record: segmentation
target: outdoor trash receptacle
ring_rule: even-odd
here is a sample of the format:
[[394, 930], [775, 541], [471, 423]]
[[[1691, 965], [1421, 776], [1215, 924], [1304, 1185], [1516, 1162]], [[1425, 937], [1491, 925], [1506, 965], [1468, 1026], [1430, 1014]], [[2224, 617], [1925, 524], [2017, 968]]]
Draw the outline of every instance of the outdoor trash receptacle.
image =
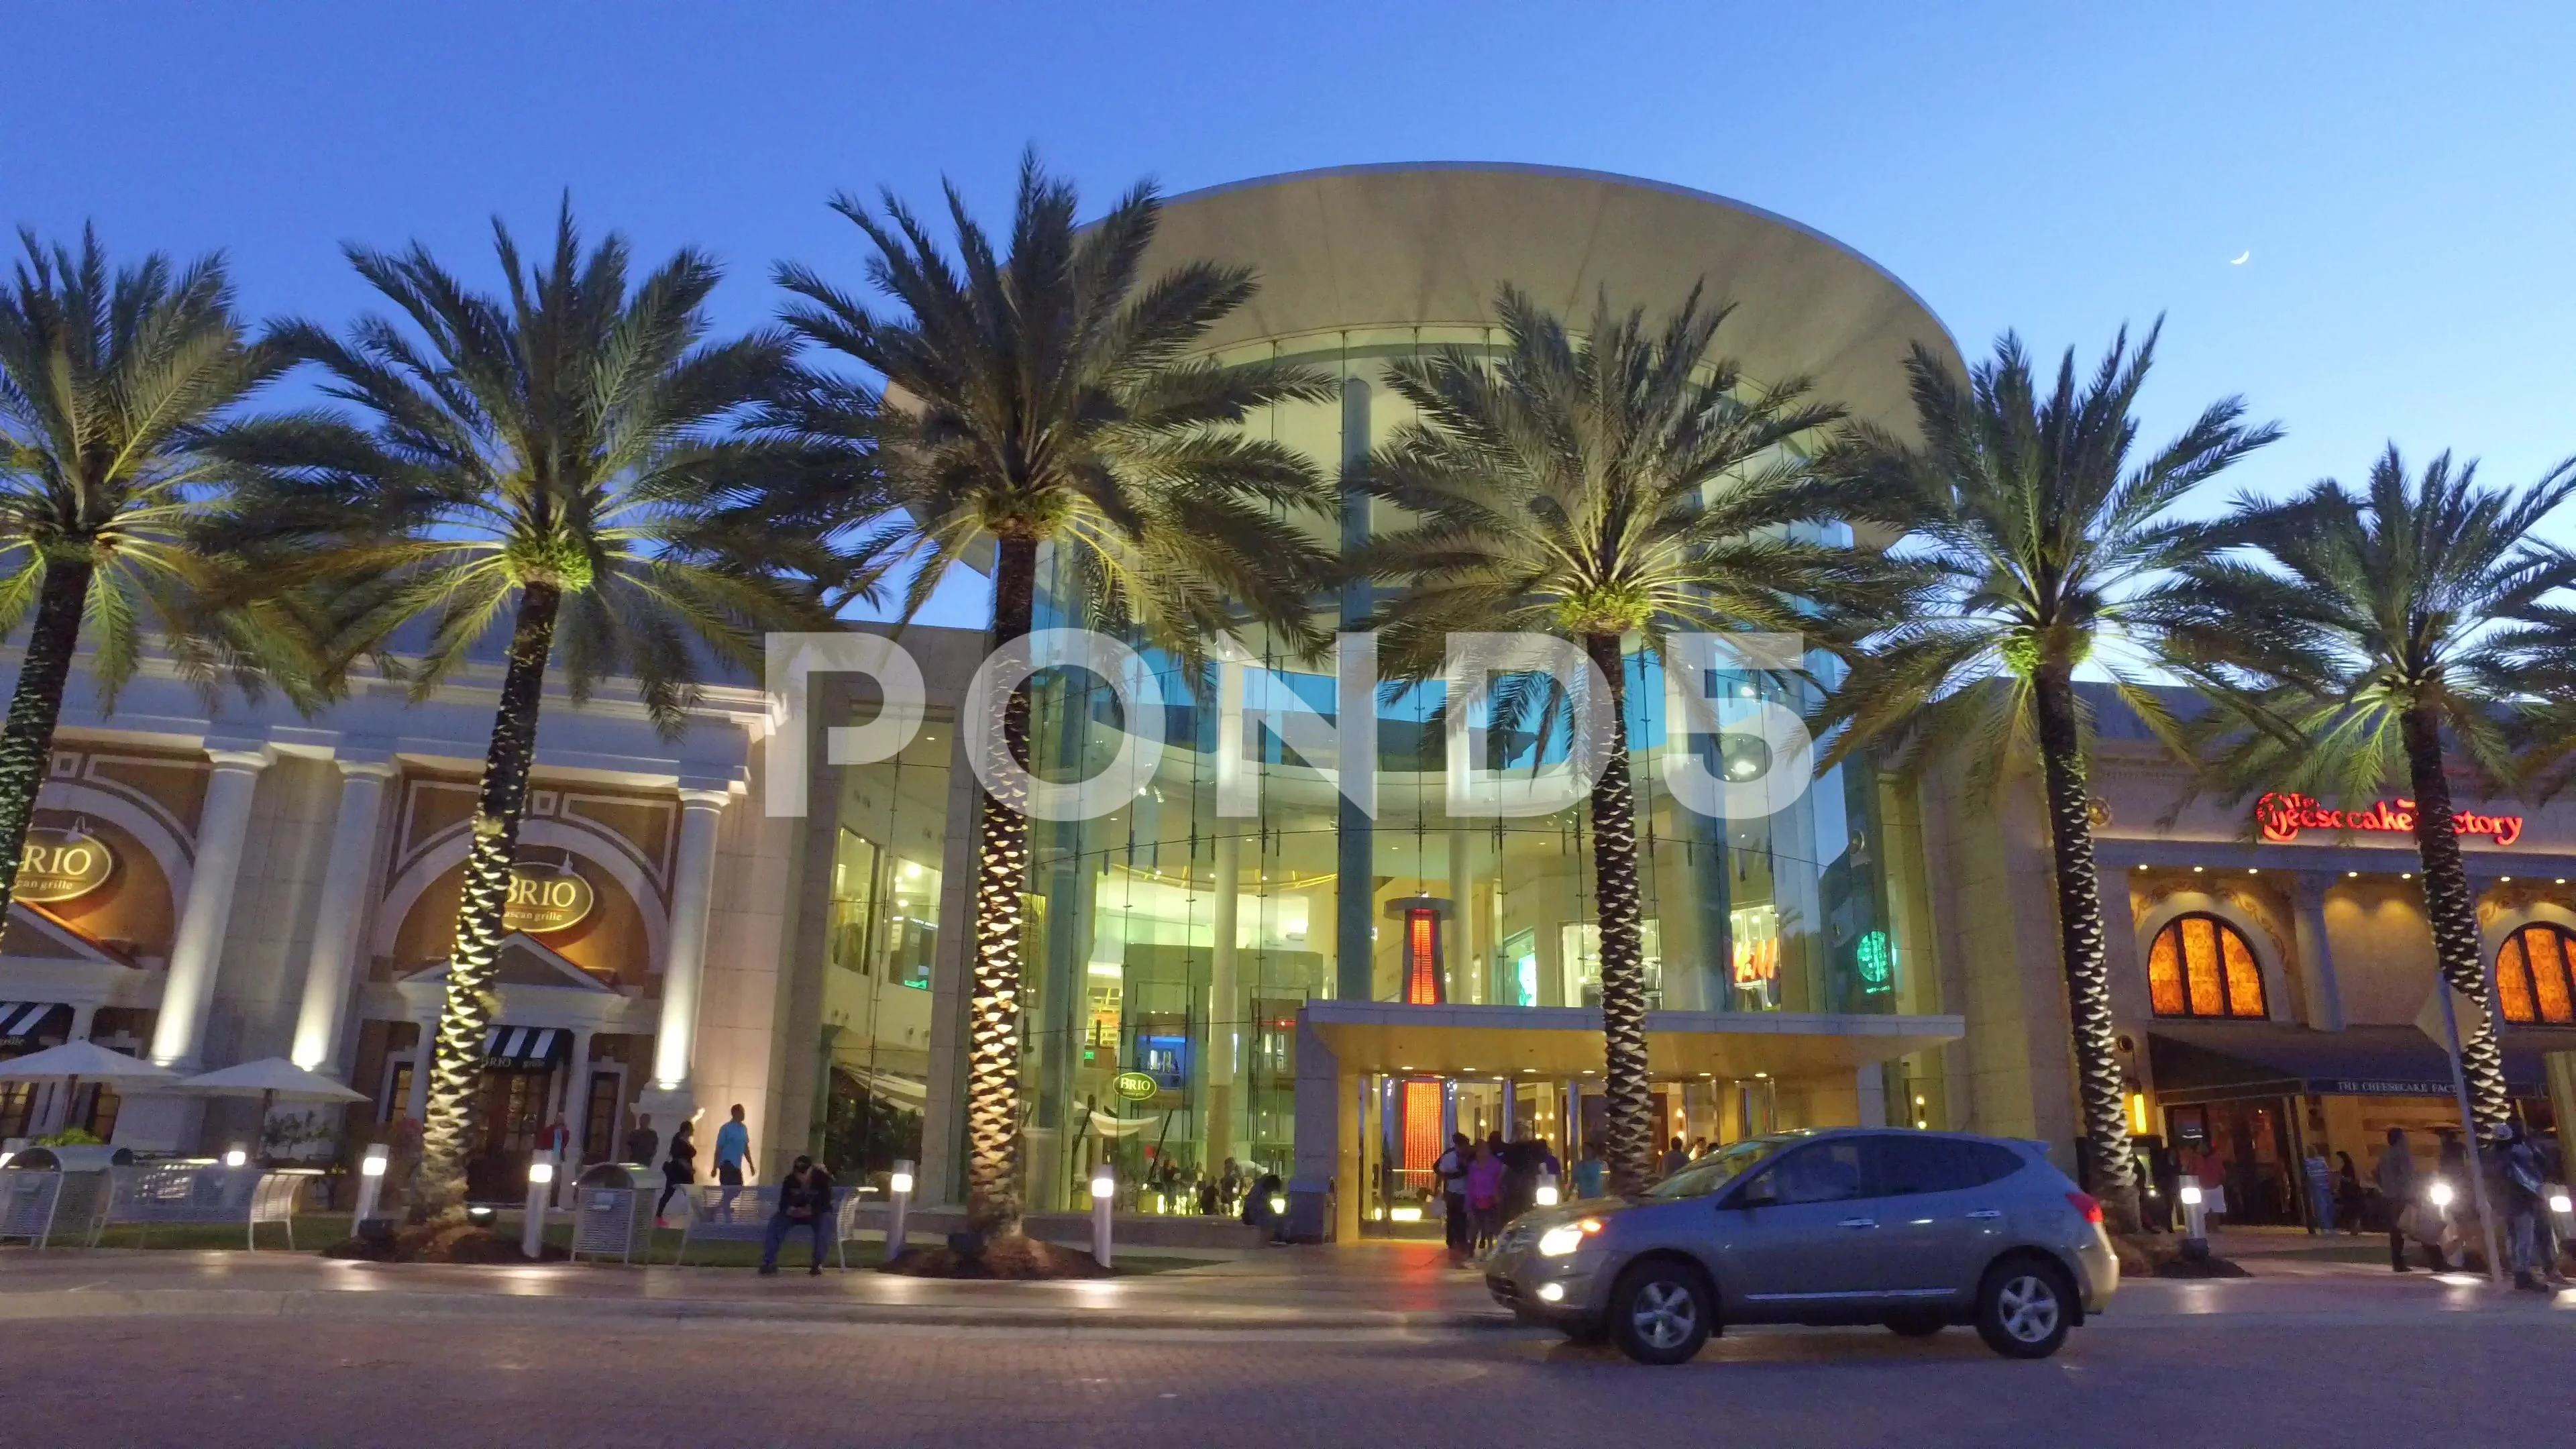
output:
[[649, 1245], [653, 1200], [661, 1185], [659, 1174], [644, 1164], [600, 1163], [585, 1169], [577, 1178], [574, 1199], [571, 1257], [614, 1255], [629, 1264], [638, 1245]]
[[131, 1149], [105, 1145], [35, 1146], [15, 1152], [0, 1173], [0, 1239], [19, 1238], [40, 1249], [60, 1226], [83, 1229], [97, 1213], [106, 1192], [107, 1168], [133, 1162]]

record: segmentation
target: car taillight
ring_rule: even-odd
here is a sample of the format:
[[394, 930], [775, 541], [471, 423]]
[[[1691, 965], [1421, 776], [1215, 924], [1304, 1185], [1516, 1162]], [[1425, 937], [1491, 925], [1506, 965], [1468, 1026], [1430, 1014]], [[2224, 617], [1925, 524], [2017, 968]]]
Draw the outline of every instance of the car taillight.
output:
[[2081, 1192], [2070, 1192], [2065, 1195], [2067, 1200], [2089, 1224], [2100, 1225], [2105, 1221], [2101, 1204], [2096, 1198]]

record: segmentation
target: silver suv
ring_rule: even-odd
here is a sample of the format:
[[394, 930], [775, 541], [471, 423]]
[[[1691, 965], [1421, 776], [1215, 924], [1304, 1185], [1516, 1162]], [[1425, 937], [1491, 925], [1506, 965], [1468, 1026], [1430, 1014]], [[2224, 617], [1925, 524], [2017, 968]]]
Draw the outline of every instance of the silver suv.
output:
[[1746, 1139], [1694, 1162], [1634, 1200], [1580, 1203], [1525, 1214], [1506, 1229], [1485, 1264], [1489, 1291], [1524, 1319], [1552, 1323], [1578, 1339], [1612, 1336], [1633, 1359], [1658, 1365], [1687, 1362], [1722, 1323], [1883, 1324], [1901, 1335], [1922, 1336], [1972, 1322], [1990, 1348], [2013, 1358], [2042, 1358], [2055, 1352], [2071, 1327], [2108, 1306], [2119, 1274], [2099, 1204], [2048, 1162], [2036, 1143], [1921, 1131], [1843, 1129]]

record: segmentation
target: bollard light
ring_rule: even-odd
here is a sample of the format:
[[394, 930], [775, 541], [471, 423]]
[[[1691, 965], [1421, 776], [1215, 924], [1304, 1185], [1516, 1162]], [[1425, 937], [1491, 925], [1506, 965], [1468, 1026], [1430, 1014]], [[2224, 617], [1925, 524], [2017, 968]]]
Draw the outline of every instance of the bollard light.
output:
[[2438, 1209], [2447, 1209], [2455, 1196], [2449, 1183], [2437, 1179], [2432, 1184], [2427, 1195], [2430, 1202]]
[[2179, 1199], [2185, 1207], [2198, 1207], [2203, 1201], [2202, 1191], [2196, 1182], [2186, 1181], [2179, 1189]]
[[375, 1217], [388, 1165], [389, 1147], [379, 1142], [368, 1147], [359, 1165], [360, 1178], [353, 1222], [353, 1234], [357, 1225]]
[[527, 1171], [528, 1191], [524, 1206], [521, 1245], [522, 1256], [532, 1260], [542, 1257], [547, 1205], [550, 1194], [548, 1188], [554, 1179], [557, 1166], [555, 1152], [548, 1150], [534, 1154]]
[[223, 1165], [228, 1168], [240, 1168], [247, 1164], [247, 1151], [239, 1146], [233, 1146], [225, 1152], [222, 1159]]
[[905, 1251], [908, 1228], [908, 1208], [915, 1181], [913, 1160], [896, 1160], [889, 1176], [890, 1205], [883, 1255], [884, 1261], [891, 1262]]
[[1270, 1210], [1274, 1216], [1286, 1214], [1289, 1200], [1283, 1195], [1273, 1195], [1268, 1200]]
[[1114, 1175], [1105, 1167], [1094, 1175], [1090, 1184], [1093, 1201], [1093, 1219], [1094, 1257], [1103, 1270], [1112, 1266], [1112, 1231], [1115, 1185]]
[[[2571, 1196], [2564, 1191], [2551, 1195], [2549, 1206], [2551, 1212], [2563, 1215], [2576, 1211], [2576, 1202], [2571, 1202]], [[5, 1162], [5, 1158], [0, 1158], [0, 1162]]]
[[1535, 1205], [1542, 1207], [1553, 1207], [1560, 1203], [1560, 1191], [1554, 1182], [1543, 1182], [1536, 1188], [1534, 1198]]

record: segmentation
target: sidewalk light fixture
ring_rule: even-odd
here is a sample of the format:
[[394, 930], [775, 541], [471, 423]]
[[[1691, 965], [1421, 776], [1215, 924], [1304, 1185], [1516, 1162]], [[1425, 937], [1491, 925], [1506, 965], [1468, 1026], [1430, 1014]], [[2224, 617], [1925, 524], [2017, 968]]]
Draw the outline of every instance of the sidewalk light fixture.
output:
[[359, 1165], [359, 1186], [353, 1221], [353, 1234], [357, 1224], [362, 1224], [375, 1216], [389, 1162], [389, 1146], [382, 1142], [367, 1147]]
[[2454, 1198], [2454, 1191], [2448, 1182], [2436, 1179], [2432, 1184], [2427, 1194], [2430, 1202], [2438, 1209], [2447, 1210]]
[[915, 1185], [913, 1160], [904, 1159], [895, 1161], [888, 1180], [890, 1202], [883, 1251], [885, 1261], [890, 1263], [904, 1252], [908, 1233], [908, 1216], [909, 1200]]
[[1112, 1266], [1112, 1226], [1116, 1183], [1112, 1172], [1104, 1165], [1092, 1177], [1090, 1187], [1093, 1200], [1093, 1254], [1098, 1264], [1105, 1270]]
[[222, 1159], [223, 1165], [228, 1168], [241, 1168], [247, 1164], [247, 1151], [242, 1147], [236, 1144], [225, 1152]]

